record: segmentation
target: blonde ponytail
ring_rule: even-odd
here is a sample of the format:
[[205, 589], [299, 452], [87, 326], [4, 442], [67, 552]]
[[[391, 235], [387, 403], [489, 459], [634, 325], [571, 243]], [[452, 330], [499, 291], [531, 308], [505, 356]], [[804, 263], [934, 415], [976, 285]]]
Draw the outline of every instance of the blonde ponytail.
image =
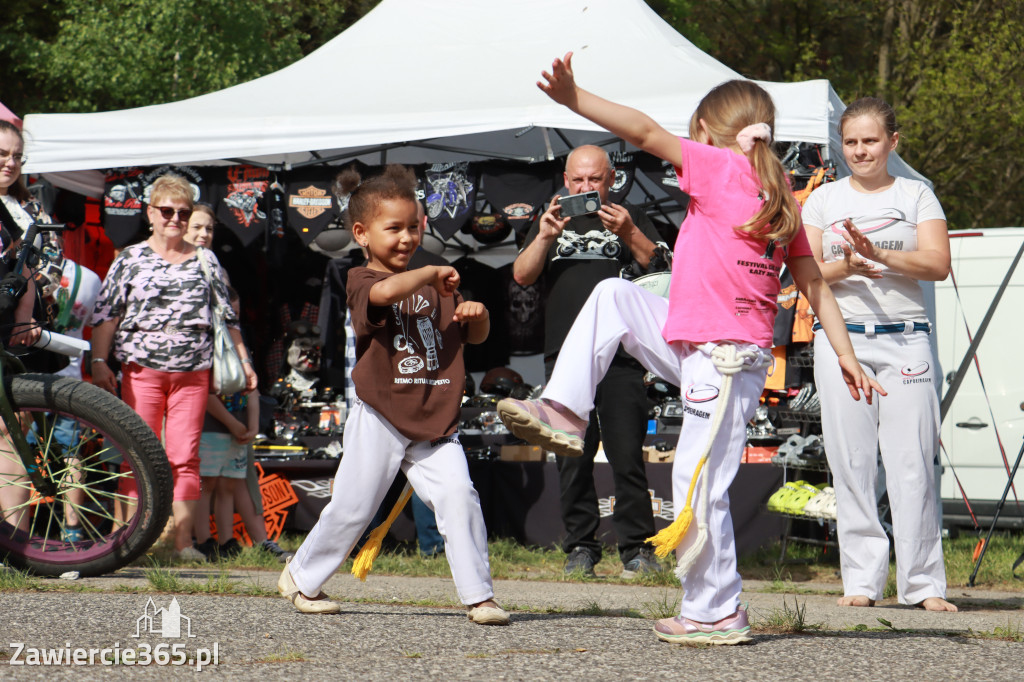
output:
[[764, 202], [761, 208], [750, 220], [736, 228], [764, 241], [775, 241], [781, 244], [788, 244], [802, 228], [802, 221], [798, 205], [793, 197], [782, 165], [768, 144], [762, 140], [755, 140], [752, 151], [747, 154], [762, 188]]
[[[728, 148], [740, 142], [736, 139], [747, 127], [763, 123], [774, 133], [775, 106], [768, 92], [750, 80], [731, 80], [716, 86], [700, 102], [690, 121], [691, 137], [697, 141], [708, 142], [720, 148]], [[793, 198], [782, 166], [765, 139], [755, 136], [752, 140], [753, 148], [746, 154], [761, 185], [764, 203], [760, 210], [747, 222], [735, 228], [759, 239], [786, 244], [794, 238], [802, 226], [798, 205]]]

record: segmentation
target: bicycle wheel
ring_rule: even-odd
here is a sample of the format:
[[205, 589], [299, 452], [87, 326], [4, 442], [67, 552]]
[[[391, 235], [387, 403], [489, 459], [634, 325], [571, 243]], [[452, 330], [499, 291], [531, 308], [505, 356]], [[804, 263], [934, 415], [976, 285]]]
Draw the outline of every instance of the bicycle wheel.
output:
[[[170, 466], [159, 440], [137, 413], [113, 395], [93, 385], [65, 377], [25, 374], [9, 378], [6, 389], [35, 455], [36, 463], [55, 485], [55, 494], [43, 497], [33, 488], [6, 430], [0, 437], [0, 554], [12, 565], [47, 577], [78, 570], [82, 576], [100, 575], [123, 567], [151, 547], [162, 531], [170, 513], [173, 494]], [[126, 493], [134, 487], [137, 499]]]

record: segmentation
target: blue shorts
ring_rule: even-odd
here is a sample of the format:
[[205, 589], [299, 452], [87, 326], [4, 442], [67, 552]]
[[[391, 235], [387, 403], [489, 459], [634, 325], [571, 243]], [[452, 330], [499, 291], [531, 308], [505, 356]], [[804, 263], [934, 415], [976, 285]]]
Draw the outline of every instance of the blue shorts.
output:
[[200, 463], [199, 472], [202, 478], [219, 477], [245, 479], [247, 470], [249, 444], [241, 444], [234, 440], [231, 434], [210, 432], [203, 432], [199, 448]]
[[[61, 416], [55, 419], [49, 437], [64, 447], [65, 457], [71, 457], [76, 455], [82, 429], [80, 425], [72, 418]], [[37, 429], [34, 423], [26, 435], [27, 442], [34, 444], [38, 442]]]

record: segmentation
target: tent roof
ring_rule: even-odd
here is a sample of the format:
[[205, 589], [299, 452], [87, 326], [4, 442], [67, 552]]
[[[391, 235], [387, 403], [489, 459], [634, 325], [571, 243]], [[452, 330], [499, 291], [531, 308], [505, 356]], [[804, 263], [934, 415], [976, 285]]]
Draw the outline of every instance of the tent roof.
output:
[[[713, 85], [740, 75], [706, 55], [667, 25], [641, 0], [430, 0], [385, 0], [356, 24], [305, 58], [262, 78], [192, 99], [134, 109], [101, 113], [29, 115], [26, 127], [32, 132], [30, 172], [60, 171], [124, 166], [240, 159], [302, 160], [313, 150], [330, 151], [458, 136], [457, 145], [489, 149], [464, 138], [482, 133], [520, 130], [531, 126], [596, 131], [595, 126], [550, 101], [533, 85], [554, 57], [572, 49], [579, 81], [608, 97], [642, 109], [671, 130], [683, 134], [696, 103]], [[827, 81], [786, 86], [785, 110], [777, 123], [779, 138], [827, 142]], [[530, 158], [547, 152], [539, 138], [530, 148], [508, 135], [491, 146], [495, 153], [516, 152]]]
[[[675, 134], [686, 135], [689, 117], [702, 96], [717, 83], [741, 76], [696, 48], [661, 19], [641, 0], [386, 0], [343, 33], [303, 59], [269, 75], [230, 88], [186, 100], [128, 110], [83, 114], [36, 114], [26, 117], [28, 173], [48, 172], [58, 185], [75, 185], [67, 171], [159, 164], [208, 164], [248, 162], [292, 166], [326, 159], [408, 163], [487, 158], [514, 158], [531, 161], [552, 158], [581, 143], [610, 140], [609, 134], [550, 100], [535, 86], [541, 70], [566, 51], [574, 51], [574, 67], [580, 83], [608, 98], [643, 110]], [[777, 103], [776, 138], [828, 144], [842, 104], [826, 80], [797, 83], [763, 83]]]

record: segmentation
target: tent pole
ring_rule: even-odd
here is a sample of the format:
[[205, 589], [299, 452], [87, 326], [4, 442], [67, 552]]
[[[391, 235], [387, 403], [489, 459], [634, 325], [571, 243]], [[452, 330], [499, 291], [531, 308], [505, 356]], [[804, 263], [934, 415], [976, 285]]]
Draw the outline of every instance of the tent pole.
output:
[[967, 351], [941, 403], [940, 410], [940, 423], [943, 421], [949, 410], [952, 402], [976, 353], [982, 339], [1015, 270], [1024, 252], [1024, 241], [1018, 251], [995, 295], [977, 331], [973, 341]]
[[967, 586], [972, 587], [975, 585], [975, 578], [979, 570], [987, 550], [1001, 512], [1013, 483], [1017, 471], [1024, 453], [1024, 444], [1022, 444], [1008, 481], [1001, 498], [995, 510], [993, 517], [992, 524], [987, 535], [972, 573], [969, 578]]

